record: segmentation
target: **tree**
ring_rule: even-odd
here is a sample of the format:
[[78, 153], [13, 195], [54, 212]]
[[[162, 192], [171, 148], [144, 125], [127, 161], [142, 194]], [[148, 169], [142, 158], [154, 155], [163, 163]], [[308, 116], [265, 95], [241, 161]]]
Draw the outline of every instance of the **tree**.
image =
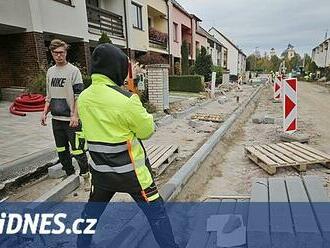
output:
[[306, 72], [310, 72], [311, 67], [312, 59], [308, 54], [305, 54], [304, 57], [304, 64], [303, 62], [304, 66], [304, 71]]
[[256, 69], [257, 61], [257, 57], [253, 54], [252, 54], [248, 56], [246, 62], [247, 71], [255, 71]]
[[108, 43], [112, 44], [112, 42], [108, 35], [104, 32], [102, 32], [100, 39], [99, 37], [99, 42], [97, 43], [101, 44]]
[[271, 55], [270, 63], [271, 61], [271, 66], [270, 70], [274, 72], [275, 72], [279, 71], [280, 63], [281, 65], [281, 60], [277, 55], [273, 55], [272, 57]]
[[183, 41], [181, 48], [181, 59], [182, 59], [181, 63], [182, 75], [189, 75], [189, 50], [188, 43], [185, 41]]
[[287, 72], [289, 72], [293, 70], [299, 70], [299, 68], [302, 64], [302, 60], [299, 54], [296, 53], [294, 57], [289, 60], [288, 58], [285, 58], [286, 68], [287, 66]]
[[211, 81], [212, 70], [213, 68], [213, 64], [211, 55], [207, 54], [206, 48], [202, 46], [201, 51], [201, 52], [197, 54], [196, 60], [194, 68], [194, 73], [200, 75], [204, 76], [204, 78], [206, 82]]
[[311, 73], [316, 73], [316, 72], [318, 68], [318, 67], [314, 61], [313, 61], [309, 64], [308, 69], [308, 71]]

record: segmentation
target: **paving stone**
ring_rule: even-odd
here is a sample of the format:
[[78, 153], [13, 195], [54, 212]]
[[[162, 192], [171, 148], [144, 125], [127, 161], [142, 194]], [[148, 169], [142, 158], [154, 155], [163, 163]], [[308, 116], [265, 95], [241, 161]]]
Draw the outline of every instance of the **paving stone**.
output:
[[48, 177], [52, 179], [57, 179], [62, 177], [66, 175], [65, 171], [63, 169], [62, 171], [62, 166], [61, 164], [57, 164], [53, 166], [48, 168]]
[[266, 117], [263, 119], [263, 123], [266, 124], [275, 124], [275, 118], [270, 117]]
[[310, 139], [310, 137], [306, 135], [302, 134], [284, 134], [286, 133], [280, 135], [280, 137], [281, 141], [288, 142], [296, 142], [305, 143], [309, 143]]
[[254, 124], [262, 124], [263, 122], [263, 118], [253, 118], [252, 121]]
[[202, 124], [199, 122], [192, 120], [191, 119], [188, 123], [188, 125], [192, 127], [192, 128], [196, 128], [201, 126]]

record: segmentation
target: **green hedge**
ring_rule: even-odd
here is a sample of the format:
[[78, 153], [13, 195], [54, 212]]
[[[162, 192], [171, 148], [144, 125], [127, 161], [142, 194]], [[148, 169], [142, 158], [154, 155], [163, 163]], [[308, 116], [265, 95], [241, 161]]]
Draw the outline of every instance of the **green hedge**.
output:
[[180, 76], [170, 76], [169, 79], [169, 83], [170, 91], [174, 91], [193, 92], [197, 92], [195, 93], [201, 92], [205, 90], [204, 80], [203, 76], [195, 75], [184, 75]]

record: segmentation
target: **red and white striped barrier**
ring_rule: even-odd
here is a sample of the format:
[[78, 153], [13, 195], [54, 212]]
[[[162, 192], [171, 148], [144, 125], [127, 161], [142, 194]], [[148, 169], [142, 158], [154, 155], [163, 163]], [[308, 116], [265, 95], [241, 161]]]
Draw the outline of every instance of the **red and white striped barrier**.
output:
[[277, 100], [281, 100], [282, 86], [282, 76], [276, 76], [274, 82], [274, 99]]
[[297, 106], [297, 88], [298, 84], [296, 78], [291, 78], [283, 80], [283, 112], [283, 124], [284, 132], [289, 133], [293, 133], [298, 130], [297, 129], [297, 119], [298, 115]]

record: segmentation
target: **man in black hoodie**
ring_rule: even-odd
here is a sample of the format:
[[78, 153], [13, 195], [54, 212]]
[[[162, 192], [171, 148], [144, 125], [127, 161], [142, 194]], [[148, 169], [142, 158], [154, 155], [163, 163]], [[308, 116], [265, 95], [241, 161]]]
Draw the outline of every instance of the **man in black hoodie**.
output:
[[[82, 92], [78, 100], [78, 109], [83, 128], [83, 135], [87, 142], [91, 158], [90, 162], [92, 178], [92, 188], [89, 201], [83, 213], [83, 218], [100, 218], [107, 204], [116, 192], [124, 192], [130, 194], [145, 214], [152, 229], [155, 238], [161, 248], [177, 248], [168, 216], [165, 210], [163, 201], [159, 193], [151, 171], [151, 167], [141, 140], [147, 139], [154, 133], [154, 124], [152, 115], [148, 114], [137, 96], [121, 89], [128, 73], [128, 57], [118, 48], [109, 44], [102, 44], [95, 49], [92, 56], [92, 84], [89, 88]], [[81, 235], [77, 241], [78, 247], [88, 246], [91, 241], [91, 236]], [[100, 203], [96, 208], [94, 203]]]

